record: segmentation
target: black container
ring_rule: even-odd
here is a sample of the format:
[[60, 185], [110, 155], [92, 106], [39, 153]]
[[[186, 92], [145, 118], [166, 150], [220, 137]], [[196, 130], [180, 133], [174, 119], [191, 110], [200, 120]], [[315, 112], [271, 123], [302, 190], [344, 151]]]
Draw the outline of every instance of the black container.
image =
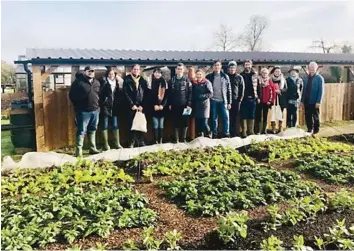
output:
[[[13, 129], [15, 130], [11, 130], [11, 139], [12, 143], [15, 148], [28, 148], [35, 149], [36, 141], [35, 135], [35, 131], [32, 129]], [[33, 125], [34, 121], [33, 112], [28, 113], [30, 114], [10, 114], [10, 124], [15, 125]], [[16, 100], [18, 101], [13, 101], [11, 104], [11, 110], [26, 109], [30, 108], [32, 107], [28, 100]]]

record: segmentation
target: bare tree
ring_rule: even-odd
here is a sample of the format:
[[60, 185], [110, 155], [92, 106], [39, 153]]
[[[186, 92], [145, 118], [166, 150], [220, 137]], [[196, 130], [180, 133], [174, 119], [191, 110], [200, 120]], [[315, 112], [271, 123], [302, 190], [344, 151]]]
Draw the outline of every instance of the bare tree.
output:
[[218, 30], [214, 32], [214, 40], [217, 47], [217, 48], [222, 50], [223, 51], [227, 51], [234, 50], [237, 46], [237, 40], [231, 27], [228, 26], [224, 24], [221, 24], [218, 29]]
[[264, 31], [266, 30], [269, 24], [269, 23], [268, 19], [264, 16], [256, 15], [250, 17], [250, 21], [249, 22], [246, 26], [243, 34], [241, 35], [240, 35], [239, 39], [249, 52], [250, 51], [261, 50], [261, 46], [262, 44]]
[[321, 38], [322, 39], [313, 41], [313, 46], [312, 44], [311, 48], [317, 48], [322, 49], [323, 53], [327, 54], [336, 49], [337, 47], [338, 49], [338, 45], [334, 44], [336, 43], [329, 44], [331, 45], [326, 44], [326, 42]]
[[344, 44], [341, 48], [342, 53], [347, 54], [353, 53], [352, 52], [352, 46], [347, 44]]

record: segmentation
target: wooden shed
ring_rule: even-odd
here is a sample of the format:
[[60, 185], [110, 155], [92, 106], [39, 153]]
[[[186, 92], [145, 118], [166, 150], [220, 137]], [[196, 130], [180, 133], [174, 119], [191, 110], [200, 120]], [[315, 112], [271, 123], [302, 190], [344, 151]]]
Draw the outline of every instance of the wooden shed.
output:
[[[261, 67], [288, 66], [297, 66], [303, 69], [305, 74], [307, 64], [312, 61], [316, 61], [321, 66], [338, 66], [342, 68], [344, 73], [342, 77], [343, 83], [326, 84], [326, 92], [321, 112], [321, 121], [338, 120], [354, 120], [354, 85], [352, 81], [354, 77], [353, 69], [354, 63], [354, 54], [329, 54], [307, 53], [269, 52], [227, 52], [205, 51], [154, 51], [132, 50], [107, 50], [85, 49], [27, 49], [26, 55], [14, 63], [23, 65], [27, 75], [29, 100], [34, 104], [27, 112], [34, 113], [35, 125], [27, 125], [35, 128], [37, 151], [47, 151], [65, 147], [75, 146], [75, 133], [74, 114], [72, 105], [68, 98], [68, 92], [70, 88], [70, 84], [75, 78], [75, 74], [88, 64], [99, 68], [98, 75], [108, 67], [119, 67], [123, 70], [122, 77], [129, 72], [132, 65], [138, 63], [146, 70], [156, 66], [167, 66], [172, 77], [175, 73], [175, 65], [180, 62], [190, 67], [209, 69], [215, 59], [221, 59], [223, 63], [223, 68], [226, 68], [228, 61], [234, 60], [241, 65], [246, 59], [250, 59], [254, 62], [254, 66], [257, 70]], [[120, 119], [120, 132], [123, 143], [127, 141], [128, 130], [124, 113]], [[166, 122], [165, 139], [171, 134], [171, 122], [167, 117]], [[194, 139], [194, 124], [191, 118], [189, 136]], [[302, 111], [300, 111], [300, 124], [304, 123]], [[147, 139], [152, 138], [148, 132]]]

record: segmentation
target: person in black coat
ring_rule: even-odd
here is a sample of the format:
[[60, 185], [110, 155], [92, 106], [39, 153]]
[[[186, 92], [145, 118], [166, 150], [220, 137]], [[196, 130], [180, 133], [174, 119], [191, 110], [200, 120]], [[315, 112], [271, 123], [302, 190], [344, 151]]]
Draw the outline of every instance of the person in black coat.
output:
[[162, 143], [163, 139], [164, 117], [165, 116], [164, 109], [167, 103], [167, 88], [168, 90], [167, 84], [165, 80], [162, 76], [162, 73], [160, 69], [155, 69], [152, 76], [151, 83], [151, 92], [152, 112], [152, 116], [153, 130], [154, 140], [155, 144]]
[[148, 89], [147, 82], [140, 74], [140, 65], [134, 64], [131, 70], [131, 74], [125, 77], [123, 85], [124, 94], [129, 108], [128, 113], [128, 122], [129, 130], [131, 133], [131, 139], [129, 147], [134, 148], [136, 142], [138, 146], [145, 146], [144, 139], [144, 133], [139, 131], [131, 131], [132, 123], [135, 115], [137, 111], [143, 112], [144, 93], [145, 95]]
[[123, 147], [120, 145], [119, 134], [119, 128], [118, 111], [119, 103], [121, 103], [119, 92], [120, 92], [119, 87], [118, 81], [116, 75], [116, 73], [113, 68], [107, 70], [106, 75], [101, 81], [100, 105], [101, 111], [101, 118], [103, 121], [103, 132], [102, 130], [103, 136], [104, 150], [109, 150], [110, 148], [108, 141], [108, 132], [109, 122], [111, 122], [112, 127], [114, 135], [114, 148], [119, 149]]
[[185, 66], [181, 63], [178, 63], [176, 69], [176, 75], [172, 77], [169, 83], [168, 92], [168, 96], [169, 110], [171, 110], [173, 122], [174, 130], [174, 137], [175, 143], [178, 143], [180, 138], [179, 135], [180, 129], [182, 129], [182, 141], [186, 143], [188, 129], [188, 125], [189, 115], [183, 115], [184, 108], [190, 110], [192, 105], [192, 85], [188, 77], [183, 74]]
[[84, 140], [85, 135], [87, 130], [88, 141], [89, 143], [89, 152], [93, 154], [99, 153], [96, 147], [96, 132], [99, 120], [99, 101], [100, 85], [99, 81], [95, 79], [95, 73], [93, 68], [87, 65], [84, 70], [84, 74], [77, 74], [75, 80], [72, 84], [69, 93], [69, 97], [74, 106], [75, 114], [75, 120], [77, 128], [76, 139], [76, 149], [75, 154], [78, 158], [83, 156], [82, 151]]
[[241, 103], [243, 99], [244, 93], [244, 81], [243, 77], [239, 74], [237, 72], [237, 63], [234, 61], [230, 61], [228, 65], [228, 75], [230, 79], [231, 86], [232, 92], [231, 90], [232, 98], [232, 103], [230, 111], [230, 133], [231, 137], [241, 136], [237, 134], [239, 134], [240, 130], [237, 126], [237, 119], [239, 116]]

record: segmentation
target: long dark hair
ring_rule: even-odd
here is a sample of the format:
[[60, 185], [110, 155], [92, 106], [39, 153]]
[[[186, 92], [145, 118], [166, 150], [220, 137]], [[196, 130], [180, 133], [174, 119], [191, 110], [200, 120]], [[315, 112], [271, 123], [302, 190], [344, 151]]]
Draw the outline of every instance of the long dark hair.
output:
[[108, 68], [105, 74], [105, 76], [107, 79], [109, 74], [112, 70], [113, 71], [116, 77], [117, 73], [116, 71], [113, 67], [109, 67], [111, 68]]

